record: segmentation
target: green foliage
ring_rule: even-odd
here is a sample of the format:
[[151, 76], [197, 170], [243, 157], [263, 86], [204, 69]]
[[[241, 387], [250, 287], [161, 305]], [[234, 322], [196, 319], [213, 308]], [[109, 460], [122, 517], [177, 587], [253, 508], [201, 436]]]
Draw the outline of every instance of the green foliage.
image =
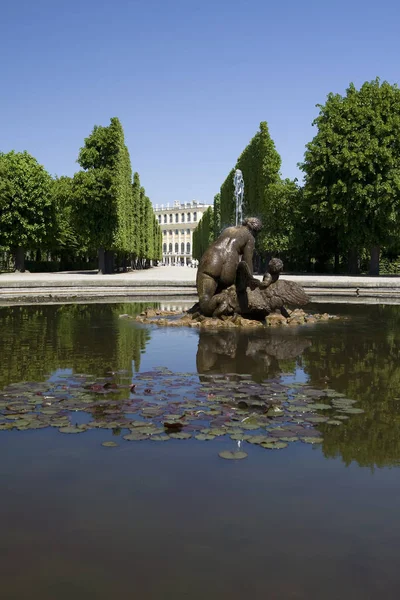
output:
[[320, 112], [314, 123], [318, 129], [316, 136], [307, 146], [304, 162], [300, 165], [305, 174], [305, 199], [308, 213], [319, 227], [328, 228], [335, 232], [342, 251], [353, 247], [362, 248], [386, 243], [398, 228], [400, 203], [400, 90], [394, 85], [376, 80], [364, 83], [358, 91], [352, 83], [343, 98], [340, 94], [329, 94], [325, 105], [319, 105]]
[[242, 153], [237, 161], [236, 168], [242, 171], [245, 184], [244, 193], [244, 212], [245, 216], [258, 216], [262, 218], [265, 214], [269, 212], [273, 199], [277, 199], [279, 195], [270, 190], [270, 186], [277, 185], [280, 181], [279, 171], [281, 164], [281, 159], [270, 136], [267, 123], [261, 121], [259, 130]]
[[125, 145], [122, 126], [118, 118], [112, 118], [109, 127], [95, 126], [91, 135], [85, 139], [85, 145], [80, 151], [78, 161], [80, 165], [84, 170], [76, 174], [74, 178], [73, 193], [75, 201], [74, 210], [74, 220], [80, 234], [87, 239], [91, 247], [102, 247], [108, 250], [115, 250], [129, 253], [133, 244], [132, 225], [132, 177], [129, 153]]
[[220, 207], [219, 220], [221, 231], [228, 226], [235, 224], [235, 210], [234, 187], [234, 175], [235, 169], [232, 169], [225, 180], [221, 186], [220, 191]]
[[193, 233], [193, 245], [192, 252], [193, 258], [200, 260], [205, 251], [214, 240], [214, 214], [213, 210], [210, 206], [204, 213], [201, 219]]
[[275, 253], [285, 251], [291, 246], [296, 225], [296, 219], [299, 219], [299, 200], [301, 192], [296, 182], [288, 180], [281, 180], [279, 172], [281, 159], [270, 136], [266, 122], [261, 122], [259, 130], [246, 147], [221, 187], [220, 194], [216, 196], [214, 201], [215, 235], [219, 234], [221, 229], [235, 222], [234, 173], [237, 168], [242, 171], [245, 185], [244, 192], [244, 216], [258, 216], [263, 222], [262, 232], [257, 239], [257, 249], [259, 253]]
[[213, 210], [214, 216], [214, 239], [216, 239], [220, 234], [222, 230], [221, 227], [221, 194], [219, 193], [214, 196]]
[[52, 247], [54, 252], [66, 250], [71, 253], [75, 254], [83, 254], [88, 250], [85, 238], [80, 237], [74, 227], [73, 220], [73, 178], [63, 176], [53, 180], [51, 191], [55, 217], [55, 234]]
[[29, 248], [34, 248], [46, 242], [53, 232], [54, 217], [51, 194], [52, 179], [44, 168], [27, 152], [17, 153], [13, 151], [7, 154], [0, 154], [0, 246], [9, 249], [20, 247]]

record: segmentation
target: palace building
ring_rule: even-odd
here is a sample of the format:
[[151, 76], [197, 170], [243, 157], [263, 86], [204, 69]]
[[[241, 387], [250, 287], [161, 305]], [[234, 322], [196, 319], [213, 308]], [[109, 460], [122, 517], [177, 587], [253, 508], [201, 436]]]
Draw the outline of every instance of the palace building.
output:
[[161, 227], [163, 240], [162, 245], [162, 260], [163, 264], [173, 266], [182, 265], [186, 265], [190, 264], [192, 260], [193, 232], [196, 228], [204, 213], [211, 205], [198, 202], [194, 200], [187, 203], [181, 203], [178, 201], [174, 201], [173, 205], [156, 205], [154, 212], [157, 219]]

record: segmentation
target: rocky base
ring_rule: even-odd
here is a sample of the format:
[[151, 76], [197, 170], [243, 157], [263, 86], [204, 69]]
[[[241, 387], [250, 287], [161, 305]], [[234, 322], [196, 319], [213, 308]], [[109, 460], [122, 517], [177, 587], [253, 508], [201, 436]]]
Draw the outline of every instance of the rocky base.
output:
[[[219, 328], [249, 328], [282, 327], [295, 326], [307, 324], [314, 324], [320, 321], [327, 321], [340, 318], [327, 313], [319, 314], [309, 314], [301, 309], [296, 309], [289, 313], [289, 317], [287, 318], [277, 312], [269, 315], [263, 321], [250, 319], [247, 319], [237, 314], [230, 316], [223, 316], [219, 318], [206, 317], [197, 312], [192, 314], [179, 311], [164, 311], [153, 309], [148, 309], [135, 318], [135, 320], [142, 323], [173, 327], [210, 328], [214, 329]], [[129, 315], [120, 315], [121, 318], [129, 318]]]

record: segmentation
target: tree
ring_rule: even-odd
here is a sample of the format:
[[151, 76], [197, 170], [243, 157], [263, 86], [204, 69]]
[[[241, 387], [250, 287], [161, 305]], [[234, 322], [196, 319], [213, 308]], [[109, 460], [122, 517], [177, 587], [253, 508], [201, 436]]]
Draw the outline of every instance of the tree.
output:
[[193, 258], [200, 260], [203, 254], [212, 242], [214, 239], [214, 213], [212, 207], [209, 207], [204, 213], [199, 223], [193, 233], [193, 245], [192, 252]]
[[55, 233], [52, 247], [52, 251], [59, 254], [63, 258], [68, 259], [76, 256], [76, 254], [82, 254], [88, 250], [86, 240], [78, 234], [72, 220], [73, 202], [73, 178], [65, 176], [53, 179], [51, 192], [55, 215]]
[[48, 172], [27, 152], [17, 153], [13, 151], [7, 154], [0, 154], [0, 245], [9, 249], [14, 253], [16, 270], [24, 271], [24, 259], [25, 249], [34, 249], [44, 242], [51, 236], [54, 220], [51, 193], [52, 180]]
[[213, 236], [215, 240], [220, 234], [221, 232], [221, 194], [219, 193], [214, 196], [214, 204], [213, 208], [214, 216], [214, 227]]
[[123, 129], [120, 121], [116, 118], [112, 118], [109, 127], [95, 126], [91, 135], [85, 139], [85, 143], [80, 151], [78, 161], [83, 170], [75, 175], [74, 180], [73, 192], [75, 201], [74, 210], [74, 220], [80, 234], [88, 240], [89, 245], [99, 249], [99, 269], [103, 272], [111, 272], [110, 256], [112, 252], [131, 252], [133, 243], [133, 229], [132, 177], [129, 153], [125, 145]]
[[320, 113], [313, 123], [318, 129], [317, 134], [307, 146], [304, 161], [300, 166], [305, 174], [305, 198], [307, 209], [319, 226], [332, 231], [342, 252], [348, 252], [352, 260], [349, 265], [351, 272], [356, 269], [357, 252], [364, 247], [371, 249], [371, 274], [379, 274], [379, 247], [389, 242], [399, 225], [400, 193], [400, 90], [394, 85], [376, 80], [364, 83], [358, 91], [351, 83], [344, 97], [338, 94], [329, 93], [325, 105], [318, 105]]

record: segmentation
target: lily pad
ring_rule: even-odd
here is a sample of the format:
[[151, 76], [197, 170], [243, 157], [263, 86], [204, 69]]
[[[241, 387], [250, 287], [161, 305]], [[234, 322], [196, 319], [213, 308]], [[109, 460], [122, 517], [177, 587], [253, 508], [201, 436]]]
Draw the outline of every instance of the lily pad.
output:
[[188, 439], [192, 437], [191, 434], [183, 432], [179, 432], [177, 433], [173, 433], [169, 434], [170, 437], [174, 439]]
[[358, 408], [347, 408], [340, 411], [341, 412], [342, 412], [350, 414], [360, 414], [366, 412], [362, 409]]
[[107, 442], [102, 442], [102, 444], [101, 445], [105, 447], [116, 447], [119, 445], [115, 442], [111, 441], [105, 441]]
[[246, 458], [247, 458], [248, 454], [246, 452], [242, 451], [223, 451], [219, 453], [219, 456], [224, 459], [231, 460], [240, 460]]
[[75, 434], [82, 433], [87, 429], [81, 426], [74, 427], [76, 426], [66, 426], [68, 427], [63, 427], [58, 430], [60, 433], [69, 434]]

